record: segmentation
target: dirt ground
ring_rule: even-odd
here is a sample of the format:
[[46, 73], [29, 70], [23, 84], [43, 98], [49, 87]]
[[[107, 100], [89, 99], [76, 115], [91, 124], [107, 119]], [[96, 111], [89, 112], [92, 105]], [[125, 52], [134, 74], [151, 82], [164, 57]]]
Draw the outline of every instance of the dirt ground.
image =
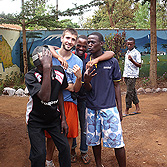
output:
[[[125, 144], [127, 160], [127, 167], [167, 167], [167, 132], [166, 134], [167, 126], [167, 93], [163, 92], [159, 93], [144, 94], [139, 95], [140, 105], [142, 113], [137, 115], [130, 116], [124, 117], [122, 123], [123, 131], [123, 135]], [[28, 97], [18, 97], [0, 96], [0, 167], [30, 167], [29, 155], [30, 145], [28, 135], [26, 129], [25, 118], [26, 104], [28, 100]], [[117, 167], [118, 165], [114, 155], [114, 150], [102, 147], [102, 162], [105, 167]], [[83, 164], [80, 157], [79, 147], [78, 145], [77, 152], [77, 163], [72, 164], [72, 167], [95, 167], [95, 163], [91, 148], [89, 146], [89, 153], [91, 160], [90, 164], [86, 165]], [[56, 167], [58, 167], [57, 151], [55, 151], [54, 156], [54, 160]], [[125, 110], [125, 94], [122, 96], [123, 108]], [[131, 113], [135, 110], [134, 106], [130, 111]], [[79, 143], [79, 136], [77, 140]]]

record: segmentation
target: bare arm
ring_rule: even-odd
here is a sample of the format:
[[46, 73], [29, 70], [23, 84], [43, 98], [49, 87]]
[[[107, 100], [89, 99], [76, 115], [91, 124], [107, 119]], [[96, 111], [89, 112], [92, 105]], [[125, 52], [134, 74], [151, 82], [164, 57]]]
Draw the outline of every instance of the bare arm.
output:
[[124, 84], [125, 82], [125, 77], [122, 77], [122, 80]]
[[80, 67], [76, 64], [76, 65], [73, 66], [73, 72], [76, 77], [76, 79], [75, 83], [69, 83], [67, 88], [66, 89], [72, 92], [78, 92], [80, 89], [82, 85], [82, 76]]
[[114, 82], [115, 92], [116, 97], [117, 107], [120, 117], [121, 122], [123, 118], [122, 111], [122, 104], [121, 95], [121, 91], [119, 82]]
[[90, 67], [85, 71], [84, 76], [84, 88], [88, 91], [90, 91], [92, 88], [92, 86], [90, 82], [91, 82], [92, 78], [96, 75], [98, 74], [96, 72], [95, 74], [95, 69], [91, 72], [92, 67]]
[[43, 49], [42, 55], [43, 56], [39, 55], [39, 58], [41, 62], [41, 64], [43, 68], [43, 80], [42, 85], [40, 90], [37, 94], [37, 95], [42, 101], [47, 102], [50, 100], [51, 90], [51, 69], [52, 59], [52, 55], [51, 53], [47, 48], [45, 53], [45, 50]]
[[82, 76], [80, 67], [77, 65], [76, 64], [73, 68], [74, 75], [77, 77], [75, 82], [73, 86], [74, 86], [74, 91], [77, 92], [79, 91], [82, 85]]
[[107, 60], [111, 59], [114, 55], [115, 53], [112, 51], [105, 51], [104, 54], [103, 54], [95, 59], [98, 59], [98, 62]]
[[101, 61], [104, 61], [110, 59], [114, 56], [115, 53], [112, 51], [105, 51], [107, 52], [103, 52], [105, 53], [100, 56], [90, 61], [86, 64], [86, 69], [87, 69], [92, 66], [96, 64]]
[[134, 61], [132, 57], [129, 55], [128, 54], [128, 59], [136, 66], [140, 68], [141, 68], [141, 64]]
[[65, 135], [69, 134], [68, 133], [68, 126], [66, 120], [64, 107], [64, 103], [63, 94], [61, 90], [60, 89], [58, 96], [58, 102], [59, 108], [61, 115], [61, 133], [65, 132]]
[[48, 45], [49, 48], [52, 54], [52, 56], [59, 60], [59, 61], [64, 68], [67, 69], [68, 68], [68, 64], [66, 60], [58, 54], [57, 53], [55, 50], [60, 49], [56, 46], [54, 46]]

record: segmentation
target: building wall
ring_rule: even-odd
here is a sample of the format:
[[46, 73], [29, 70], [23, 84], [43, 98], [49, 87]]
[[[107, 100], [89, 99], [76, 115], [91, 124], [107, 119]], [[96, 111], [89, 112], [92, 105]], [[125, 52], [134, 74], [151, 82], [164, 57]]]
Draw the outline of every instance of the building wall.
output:
[[[40, 39], [38, 38], [34, 40], [34, 43], [31, 50], [31, 53], [36, 46], [46, 44], [55, 45], [60, 47], [61, 44], [60, 39], [63, 30], [47, 31], [42, 30], [40, 31], [33, 31], [35, 32], [39, 32], [41, 33], [41, 37]], [[139, 51], [141, 52], [148, 51], [143, 47], [146, 43], [150, 43], [150, 30], [138, 30], [133, 29], [129, 30], [125, 30], [127, 39], [130, 37], [131, 37], [135, 38], [136, 42], [136, 46]], [[93, 32], [96, 31], [101, 33], [104, 37], [111, 34], [118, 33], [122, 33], [124, 30], [119, 30], [119, 31], [116, 29], [109, 30], [109, 29], [96, 30], [92, 29], [86, 30], [88, 29], [77, 29], [79, 35], [88, 35]], [[167, 29], [165, 30], [157, 30], [157, 51], [162, 51], [166, 52], [166, 51], [163, 47], [162, 49], [162, 44], [166, 44], [167, 42]], [[28, 44], [28, 48], [30, 47], [31, 43], [30, 41]]]
[[20, 31], [11, 29], [3, 28], [0, 27], [0, 79], [2, 79], [6, 78], [6, 74], [11, 74], [12, 70], [14, 72], [20, 72], [20, 37]]
[[[9, 29], [0, 27], [0, 77], [5, 77], [6, 73], [10, 73], [12, 71], [19, 71], [20, 67], [20, 55], [21, 53], [20, 48], [20, 44], [22, 41], [20, 37], [21, 37], [22, 33], [20, 30]], [[37, 33], [39, 38], [32, 39], [31, 37], [27, 38], [27, 47], [28, 51], [30, 48], [30, 55], [31, 54], [35, 47], [39, 45], [45, 45], [43, 44], [54, 45], [55, 45], [59, 47], [61, 46], [60, 36], [61, 37], [63, 30], [61, 29], [56, 29], [58, 30], [50, 31], [45, 30], [31, 31], [27, 31], [27, 33]], [[137, 49], [141, 52], [147, 51], [143, 46], [148, 43], [150, 43], [150, 30], [146, 29], [142, 30], [129, 29], [124, 31], [126, 32], [126, 36], [127, 40], [130, 37], [134, 37], [136, 41], [136, 45]], [[118, 33], [122, 33], [124, 30], [112, 29], [111, 30], [107, 29], [98, 30], [90, 29], [77, 29], [79, 35], [87, 35], [95, 31], [97, 31], [101, 33], [104, 37], [111, 34]], [[166, 44], [167, 42], [167, 29], [165, 30], [157, 30], [157, 51], [161, 53], [161, 51], [166, 53], [166, 49], [162, 49], [162, 44]], [[32, 45], [31, 50], [30, 47], [31, 45]]]

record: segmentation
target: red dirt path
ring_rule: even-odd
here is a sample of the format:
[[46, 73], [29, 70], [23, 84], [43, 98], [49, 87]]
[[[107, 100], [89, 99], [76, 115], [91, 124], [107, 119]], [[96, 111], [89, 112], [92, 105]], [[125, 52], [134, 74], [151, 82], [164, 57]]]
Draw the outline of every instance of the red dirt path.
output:
[[[125, 117], [122, 122], [124, 139], [126, 146], [127, 163], [127, 167], [167, 167], [167, 126], [167, 93], [163, 93], [149, 94], [139, 95], [140, 103], [142, 114]], [[26, 131], [25, 116], [26, 104], [28, 100], [28, 97], [18, 97], [0, 96], [0, 167], [30, 167], [29, 155], [29, 151], [30, 147], [28, 135]], [[103, 148], [102, 153], [102, 161], [105, 167], [114, 167], [118, 166], [117, 162], [114, 155], [113, 149]], [[72, 167], [95, 167], [95, 164], [91, 148], [89, 148], [89, 154], [91, 158], [91, 163], [85, 166], [80, 159], [79, 146], [76, 150], [78, 159], [77, 163], [73, 164], [72, 163]], [[54, 156], [54, 160], [56, 167], [59, 166], [57, 162], [57, 151], [55, 151]], [[125, 97], [123, 94], [122, 99], [123, 105], [123, 109], [125, 109]], [[133, 107], [130, 111], [134, 111], [136, 109]]]

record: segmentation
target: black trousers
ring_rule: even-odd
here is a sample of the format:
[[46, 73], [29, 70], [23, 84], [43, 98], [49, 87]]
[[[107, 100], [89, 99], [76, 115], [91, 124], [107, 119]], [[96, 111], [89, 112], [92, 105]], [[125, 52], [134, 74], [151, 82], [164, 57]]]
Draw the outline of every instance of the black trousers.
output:
[[49, 128], [43, 128], [28, 126], [28, 130], [31, 147], [29, 160], [30, 158], [31, 162], [31, 167], [45, 167], [46, 156], [46, 152], [45, 135], [44, 130], [47, 130], [48, 134], [49, 133], [53, 140], [59, 152], [59, 159], [60, 167], [71, 167], [71, 162], [70, 147], [67, 138], [64, 134], [61, 134], [61, 129], [60, 125], [55, 127]]

